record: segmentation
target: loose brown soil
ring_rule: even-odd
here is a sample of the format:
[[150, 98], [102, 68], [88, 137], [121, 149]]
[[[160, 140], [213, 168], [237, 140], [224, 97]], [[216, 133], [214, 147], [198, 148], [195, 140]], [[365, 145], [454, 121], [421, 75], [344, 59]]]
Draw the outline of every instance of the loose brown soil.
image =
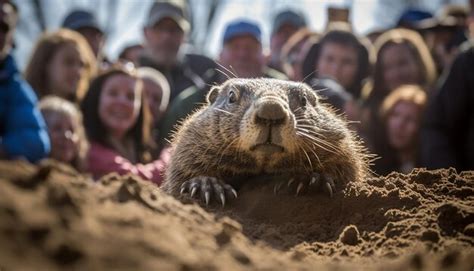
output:
[[289, 192], [273, 193], [274, 183], [255, 184], [242, 188], [237, 199], [229, 203], [225, 208], [212, 207], [207, 211], [196, 204], [184, 204], [165, 194], [152, 184], [130, 176], [109, 175], [97, 183], [66, 166], [49, 161], [44, 161], [40, 167], [21, 162], [4, 162], [0, 163], [0, 271], [19, 270], [470, 270], [474, 268], [474, 171], [458, 173], [452, 169], [432, 171], [416, 169], [409, 175], [394, 173], [384, 177], [367, 179], [362, 183], [353, 183], [343, 192], [337, 193], [332, 199], [323, 194], [305, 193], [299, 196]]

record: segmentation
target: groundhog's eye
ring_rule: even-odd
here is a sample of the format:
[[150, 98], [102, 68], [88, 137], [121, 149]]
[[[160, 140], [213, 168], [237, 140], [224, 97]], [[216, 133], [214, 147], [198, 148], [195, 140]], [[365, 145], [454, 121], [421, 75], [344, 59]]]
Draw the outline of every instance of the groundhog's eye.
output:
[[236, 102], [238, 97], [237, 98], [237, 94], [234, 90], [230, 90], [228, 94], [228, 103], [231, 104]]
[[300, 97], [300, 102], [302, 107], [303, 105], [303, 107], [307, 105], [307, 99], [305, 95], [304, 95]]

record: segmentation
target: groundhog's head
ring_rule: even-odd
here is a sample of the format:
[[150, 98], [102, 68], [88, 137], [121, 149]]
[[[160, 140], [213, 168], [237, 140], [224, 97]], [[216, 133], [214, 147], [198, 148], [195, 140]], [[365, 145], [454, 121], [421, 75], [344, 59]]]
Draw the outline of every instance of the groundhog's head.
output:
[[213, 88], [207, 95], [208, 105], [206, 115], [211, 114], [216, 134], [227, 142], [228, 148], [234, 148], [255, 158], [257, 164], [264, 163], [268, 166], [279, 164], [281, 160], [295, 157], [296, 153], [306, 155], [308, 160], [315, 160], [325, 152], [337, 152], [337, 140], [344, 138], [346, 129], [342, 128], [343, 123], [329, 110], [321, 103], [315, 91], [305, 84], [287, 81], [271, 79], [232, 79], [219, 86]]

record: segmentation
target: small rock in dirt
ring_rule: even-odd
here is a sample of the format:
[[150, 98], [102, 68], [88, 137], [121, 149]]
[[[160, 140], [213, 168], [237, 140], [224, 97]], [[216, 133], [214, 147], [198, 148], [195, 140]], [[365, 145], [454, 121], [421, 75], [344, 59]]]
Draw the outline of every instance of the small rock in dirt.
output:
[[359, 237], [360, 235], [358, 230], [356, 226], [352, 225], [348, 225], [343, 231], [340, 236], [340, 241], [345, 244], [350, 245], [357, 245], [359, 242]]
[[421, 240], [425, 241], [429, 241], [435, 243], [437, 243], [439, 241], [440, 237], [439, 232], [434, 230], [427, 230], [422, 233]]
[[473, 237], [474, 237], [474, 223], [472, 223], [468, 225], [464, 228], [463, 233], [468, 236]]

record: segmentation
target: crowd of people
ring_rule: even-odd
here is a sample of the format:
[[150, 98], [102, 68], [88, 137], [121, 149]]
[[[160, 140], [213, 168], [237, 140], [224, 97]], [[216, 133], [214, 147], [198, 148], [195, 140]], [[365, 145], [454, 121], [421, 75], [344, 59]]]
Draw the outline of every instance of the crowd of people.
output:
[[12, 56], [13, 38], [20, 11], [12, 0], [0, 0], [0, 159], [25, 159], [35, 164], [43, 158], [55, 159], [97, 179], [109, 173], [134, 174], [160, 185], [172, 152], [169, 142], [176, 125], [205, 102], [205, 96], [211, 87], [233, 77], [254, 78], [265, 77], [306, 82], [331, 106], [350, 122], [350, 128], [357, 133], [368, 149], [380, 158], [373, 161], [372, 170], [378, 174], [387, 174], [393, 171], [408, 173], [415, 167], [440, 168], [454, 167], [458, 170], [474, 170], [474, 36], [474, 0], [470, 0], [470, 7], [447, 5], [437, 14], [411, 9], [407, 10], [393, 28], [375, 31], [364, 36], [356, 35], [348, 21], [329, 22], [323, 34], [312, 30], [302, 10], [283, 10], [275, 16], [272, 27], [269, 54], [265, 53], [260, 25], [249, 19], [239, 19], [231, 22], [225, 27], [220, 55], [215, 59], [185, 51], [183, 45], [191, 28], [189, 10], [186, 1], [154, 1], [143, 27], [144, 39], [142, 44], [128, 44], [114, 61], [104, 54], [105, 33], [92, 11], [74, 10], [65, 17], [59, 30], [43, 33], [36, 43], [25, 70], [19, 71]]

